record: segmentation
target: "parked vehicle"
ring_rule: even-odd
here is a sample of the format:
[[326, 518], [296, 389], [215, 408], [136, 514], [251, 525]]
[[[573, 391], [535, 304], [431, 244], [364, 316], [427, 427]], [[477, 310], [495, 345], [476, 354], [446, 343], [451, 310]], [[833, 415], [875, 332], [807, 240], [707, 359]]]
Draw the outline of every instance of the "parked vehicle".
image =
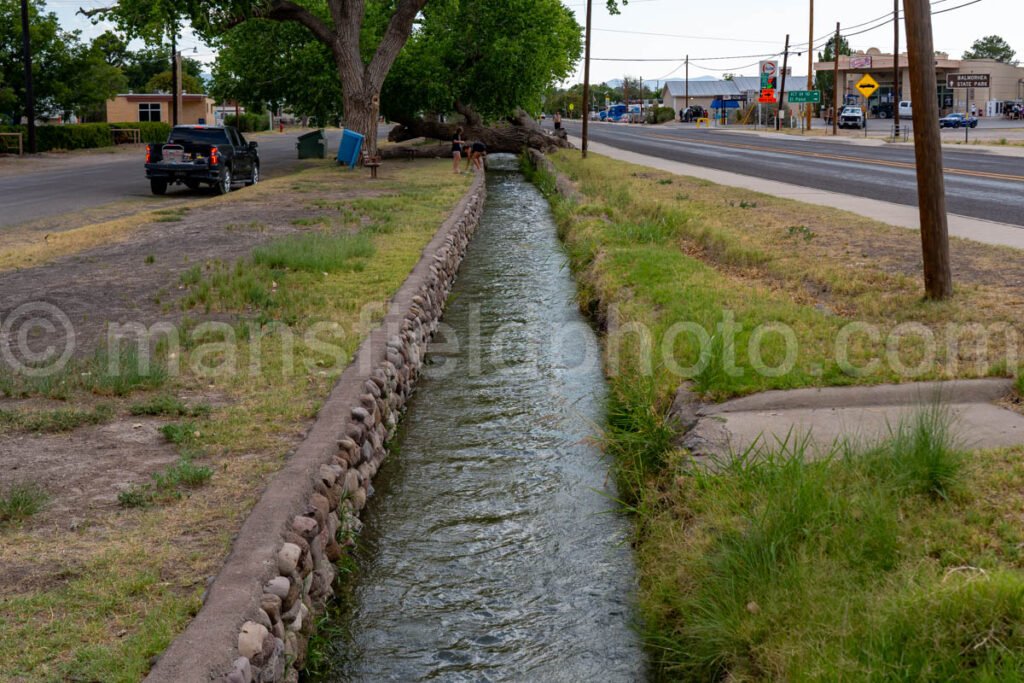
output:
[[616, 104], [610, 106], [603, 112], [604, 116], [600, 120], [617, 122], [622, 120], [628, 113], [626, 104]]
[[940, 128], [955, 128], [966, 127], [975, 128], [978, 124], [978, 118], [962, 113], [952, 113], [939, 119]]
[[146, 153], [145, 173], [150, 182], [153, 194], [164, 195], [170, 185], [183, 184], [190, 189], [195, 189], [204, 184], [214, 187], [219, 194], [227, 194], [236, 184], [253, 185], [259, 182], [260, 162], [256, 142], [249, 142], [232, 126], [186, 125], [173, 127], [166, 144], [147, 144]]
[[680, 110], [680, 122], [691, 122], [699, 118], [708, 118], [708, 112], [702, 107], [698, 105], [691, 105], [690, 107]]
[[878, 118], [883, 119], [887, 119], [892, 118], [894, 109], [892, 103], [881, 103], [876, 105], [872, 106], [871, 113]]
[[898, 106], [899, 108], [899, 113], [901, 118], [912, 118], [912, 105], [911, 101], [900, 101]]
[[841, 111], [839, 121], [839, 128], [855, 128], [859, 129], [864, 127], [864, 116], [863, 112], [859, 106], [854, 106], [846, 105]]

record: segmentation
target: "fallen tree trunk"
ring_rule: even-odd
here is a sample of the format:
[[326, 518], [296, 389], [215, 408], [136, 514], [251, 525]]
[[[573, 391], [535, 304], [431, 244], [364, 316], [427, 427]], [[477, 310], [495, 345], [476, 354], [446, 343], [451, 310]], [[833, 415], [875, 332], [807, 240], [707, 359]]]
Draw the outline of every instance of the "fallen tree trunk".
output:
[[[402, 142], [422, 138], [451, 141], [458, 127], [463, 127], [463, 139], [469, 142], [480, 141], [486, 144], [489, 153], [504, 152], [518, 154], [524, 147], [546, 152], [559, 148], [571, 148], [564, 131], [545, 131], [525, 112], [520, 111], [517, 115], [502, 123], [492, 126], [484, 126], [477, 117], [467, 117], [467, 123], [442, 123], [434, 121], [418, 120], [397, 125], [389, 134], [388, 139], [392, 142]], [[428, 146], [391, 146], [380, 150], [381, 157], [389, 158], [451, 157], [450, 141], [443, 144]]]

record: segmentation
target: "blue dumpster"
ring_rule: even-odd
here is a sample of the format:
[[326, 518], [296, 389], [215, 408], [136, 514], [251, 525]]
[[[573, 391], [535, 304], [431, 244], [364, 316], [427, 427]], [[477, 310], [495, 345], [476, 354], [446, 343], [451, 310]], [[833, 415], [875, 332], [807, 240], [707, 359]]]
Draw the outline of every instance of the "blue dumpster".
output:
[[353, 168], [357, 165], [362, 145], [364, 140], [364, 136], [358, 133], [345, 129], [340, 142], [337, 157], [338, 162]]

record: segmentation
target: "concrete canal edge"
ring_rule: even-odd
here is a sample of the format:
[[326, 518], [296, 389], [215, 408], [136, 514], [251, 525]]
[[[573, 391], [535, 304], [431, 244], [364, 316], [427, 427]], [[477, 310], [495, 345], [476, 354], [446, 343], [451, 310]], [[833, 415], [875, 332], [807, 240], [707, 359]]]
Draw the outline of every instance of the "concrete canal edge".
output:
[[235, 683], [297, 681], [316, 622], [332, 595], [336, 565], [361, 525], [358, 516], [372, 490], [371, 481], [387, 454], [386, 448], [419, 375], [426, 347], [436, 329], [470, 239], [479, 224], [485, 197], [485, 174], [478, 173], [467, 193], [423, 252], [422, 257], [389, 304], [385, 318], [363, 343], [331, 392], [306, 437], [269, 485], [243, 524], [224, 565], [209, 588], [202, 609], [159, 658], [145, 681], [152, 683], [228, 682]]

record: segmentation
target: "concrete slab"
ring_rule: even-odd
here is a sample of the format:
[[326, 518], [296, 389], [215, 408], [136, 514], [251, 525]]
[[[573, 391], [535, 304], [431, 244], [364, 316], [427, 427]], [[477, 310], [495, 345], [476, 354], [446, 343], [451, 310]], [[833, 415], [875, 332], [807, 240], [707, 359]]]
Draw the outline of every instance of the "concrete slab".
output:
[[773, 391], [704, 407], [699, 412], [700, 419], [682, 443], [696, 455], [723, 458], [746, 452], [761, 454], [800, 442], [806, 445], [808, 455], [819, 457], [827, 455], [839, 444], [870, 445], [886, 438], [901, 421], [911, 418], [916, 411], [935, 402], [943, 403], [952, 418], [952, 432], [959, 446], [971, 450], [1024, 445], [1024, 416], [994, 404], [1013, 391], [1013, 381], [1005, 379], [983, 379], [879, 386]]
[[[768, 179], [715, 170], [628, 151], [591, 141], [588, 150], [608, 157], [677, 174], [699, 178], [730, 187], [736, 187], [813, 204], [841, 209], [895, 226], [920, 231], [919, 211], [917, 207], [876, 200], [779, 182]], [[983, 243], [1024, 249], [1024, 231], [1018, 226], [953, 214], [948, 214], [948, 227], [951, 235]], [[570, 141], [578, 147], [581, 143], [580, 138], [569, 136]]]

